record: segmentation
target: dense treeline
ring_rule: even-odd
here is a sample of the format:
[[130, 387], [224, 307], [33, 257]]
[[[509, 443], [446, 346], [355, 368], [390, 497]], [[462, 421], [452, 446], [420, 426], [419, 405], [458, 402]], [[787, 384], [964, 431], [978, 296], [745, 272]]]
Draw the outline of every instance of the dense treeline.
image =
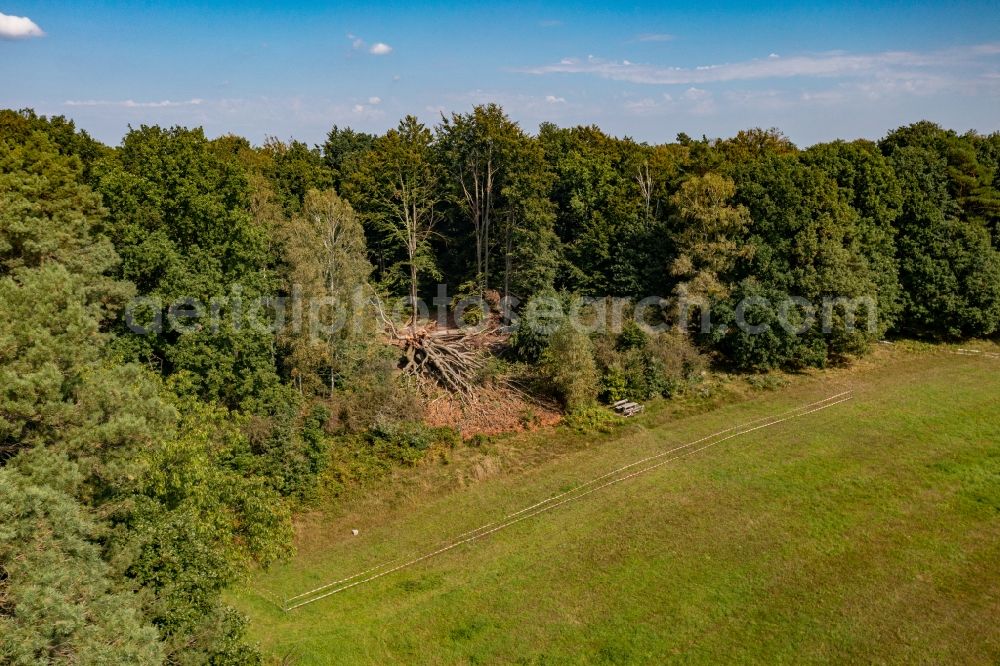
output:
[[[113, 149], [96, 142], [66, 119], [0, 111], [0, 660], [15, 663], [251, 663], [259, 659], [243, 641], [242, 620], [221, 602], [222, 590], [290, 550], [292, 511], [312, 497], [338, 446], [388, 461], [407, 462], [434, 441], [454, 435], [415, 424], [420, 395], [398, 372], [399, 350], [381, 341], [388, 296], [435, 298], [438, 282], [449, 285], [449, 296], [518, 299], [514, 310], [527, 320], [538, 297], [549, 296], [570, 311], [585, 299], [663, 297], [644, 322], [673, 324], [658, 334], [632, 323], [613, 331], [582, 331], [564, 317], [546, 330], [519, 328], [502, 363], [527, 368], [535, 387], [579, 411], [597, 400], [673, 395], [709, 362], [740, 370], [821, 366], [860, 354], [885, 334], [947, 338], [995, 335], [1000, 327], [1000, 135], [957, 134], [926, 121], [895, 130], [880, 141], [832, 142], [800, 150], [775, 130], [750, 130], [725, 140], [690, 139], [655, 146], [608, 136], [595, 127], [560, 128], [546, 123], [532, 136], [490, 104], [427, 127], [411, 116], [380, 137], [334, 126], [322, 147], [271, 139], [259, 147], [232, 135], [209, 141], [200, 129], [139, 127]], [[276, 298], [324, 299], [350, 326], [238, 326], [239, 317], [274, 318]], [[331, 311], [307, 307], [298, 316], [315, 324]], [[696, 315], [679, 327], [679, 303]], [[150, 334], [135, 334], [138, 319]]]

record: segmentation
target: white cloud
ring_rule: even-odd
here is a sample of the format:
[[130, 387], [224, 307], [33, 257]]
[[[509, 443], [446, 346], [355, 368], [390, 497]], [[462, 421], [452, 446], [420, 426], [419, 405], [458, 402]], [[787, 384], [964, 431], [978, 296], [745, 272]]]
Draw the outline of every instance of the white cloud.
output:
[[379, 56], [383, 55], [387, 55], [393, 52], [394, 48], [384, 42], [376, 42], [369, 47], [366, 41], [362, 38], [349, 32], [346, 36], [351, 42], [352, 49], [358, 51], [367, 49], [368, 53]]
[[660, 106], [655, 99], [648, 98], [642, 98], [644, 99], [625, 101], [624, 108], [627, 112], [638, 115], [645, 115], [656, 111]]
[[0, 13], [0, 39], [22, 39], [46, 36], [43, 30], [33, 21], [27, 17], [8, 15]]
[[[476, 89], [463, 92], [447, 93], [441, 101], [444, 111], [450, 112], [454, 110], [465, 112], [470, 105], [497, 103], [513, 118], [517, 118], [521, 121], [530, 121], [545, 120], [560, 121], [575, 114], [585, 108], [575, 98], [571, 100], [554, 94], [537, 95], [505, 90]], [[436, 115], [439, 108], [436, 104], [426, 109]], [[586, 107], [594, 114], [598, 113], [597, 107]]]
[[379, 97], [377, 96], [373, 96], [368, 98], [368, 103], [371, 105], [376, 105], [380, 104], [383, 100]]
[[197, 106], [202, 104], [204, 100], [196, 98], [188, 100], [180, 101], [163, 100], [159, 101], [137, 102], [131, 99], [118, 101], [106, 100], [66, 100], [63, 105], [78, 107], [103, 107], [138, 108], [165, 108], [187, 106]]
[[707, 115], [716, 112], [716, 105], [712, 93], [706, 90], [694, 87], [690, 87], [680, 96], [682, 101], [687, 103], [687, 109], [690, 113], [698, 115]]
[[519, 70], [525, 73], [540, 75], [558, 73], [591, 75], [613, 80], [642, 84], [665, 85], [689, 85], [721, 82], [800, 77], [877, 77], [882, 80], [891, 79], [917, 79], [927, 75], [930, 70], [950, 70], [967, 76], [983, 68], [984, 61], [1000, 53], [1000, 44], [984, 44], [929, 52], [890, 51], [871, 54], [852, 54], [840, 52], [784, 57], [777, 57], [773, 54], [767, 58], [689, 68], [634, 63], [627, 61], [612, 61], [590, 56], [586, 59], [564, 58], [557, 63]]
[[806, 103], [815, 102], [823, 104], [840, 103], [847, 100], [848, 96], [843, 89], [832, 89], [830, 90], [824, 90], [808, 92], [804, 92], [799, 95], [799, 101]]
[[675, 38], [674, 35], [663, 33], [644, 33], [636, 36], [635, 41], [642, 42], [662, 42], [671, 41]]
[[[370, 121], [380, 119], [385, 116], [385, 112], [380, 109], [376, 108], [377, 103], [372, 103], [370, 100], [369, 104], [358, 103], [351, 106], [350, 112], [355, 118], [359, 118]], [[370, 98], [377, 99], [381, 102], [380, 98]]]
[[[794, 95], [778, 90], [738, 90], [736, 91], [728, 91], [723, 94], [725, 102], [738, 108], [773, 112], [789, 108], [795, 103]], [[802, 93], [798, 99], [802, 102], [809, 101], [808, 93]], [[832, 97], [827, 101], [833, 101]], [[819, 99], [817, 96], [812, 99]]]
[[663, 117], [669, 114], [683, 114], [703, 116], [715, 114], [718, 109], [715, 97], [710, 91], [694, 87], [690, 87], [675, 98], [669, 94], [665, 93], [657, 97], [645, 97], [637, 99], [625, 99], [622, 109], [631, 116]]

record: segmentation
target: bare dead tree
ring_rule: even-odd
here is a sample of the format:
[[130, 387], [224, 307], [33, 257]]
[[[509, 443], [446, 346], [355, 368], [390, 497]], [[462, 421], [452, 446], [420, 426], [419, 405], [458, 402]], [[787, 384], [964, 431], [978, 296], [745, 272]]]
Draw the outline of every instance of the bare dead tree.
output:
[[489, 285], [489, 259], [490, 225], [493, 206], [494, 180], [497, 174], [491, 142], [487, 142], [486, 149], [481, 152], [477, 151], [470, 156], [466, 168], [458, 170], [458, 178], [474, 229], [476, 256], [477, 279], [480, 283], [480, 291], [485, 292]]

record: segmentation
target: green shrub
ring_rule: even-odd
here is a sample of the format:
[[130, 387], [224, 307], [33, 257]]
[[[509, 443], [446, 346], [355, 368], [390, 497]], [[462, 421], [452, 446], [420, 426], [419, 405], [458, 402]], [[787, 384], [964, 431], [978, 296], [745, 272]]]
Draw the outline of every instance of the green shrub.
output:
[[475, 281], [469, 281], [460, 285], [456, 294], [452, 297], [450, 305], [453, 314], [458, 314], [457, 310], [460, 303], [466, 301], [465, 306], [461, 313], [461, 321], [456, 321], [458, 325], [476, 326], [484, 321], [486, 314], [487, 303], [479, 297], [479, 284]]
[[376, 358], [372, 359], [365, 371], [353, 378], [349, 385], [331, 397], [332, 411], [337, 429], [343, 434], [363, 432], [381, 422], [405, 421], [413, 420], [421, 411], [419, 392], [410, 377], [399, 377], [394, 370], [399, 359], [399, 352], [394, 348], [387, 348]]
[[284, 496], [304, 500], [313, 496], [319, 476], [330, 459], [326, 429], [331, 414], [325, 406], [318, 404], [311, 405], [302, 414], [299, 394], [287, 385], [273, 388], [260, 398], [260, 413], [245, 417], [244, 429], [253, 455], [253, 468]]
[[607, 408], [595, 405], [590, 405], [569, 411], [562, 422], [564, 426], [583, 434], [594, 433], [608, 433], [621, 423], [622, 419]]
[[650, 336], [637, 324], [634, 321], [630, 320], [624, 324], [622, 332], [617, 336], [616, 346], [619, 351], [626, 351], [632, 349], [644, 349], [648, 344], [650, 340]]
[[614, 363], [605, 369], [600, 378], [600, 399], [607, 403], [611, 403], [629, 397], [629, 390], [628, 381], [624, 369], [616, 363]]
[[[365, 485], [383, 478], [397, 465], [414, 466], [434, 450], [447, 451], [461, 443], [461, 438], [454, 429], [446, 427], [430, 427], [418, 422], [399, 422], [381, 421], [363, 433], [344, 434], [336, 438], [331, 453], [332, 460], [324, 479], [325, 492], [336, 497], [349, 485]], [[446, 455], [441, 461], [447, 461]]]
[[471, 304], [463, 310], [460, 323], [467, 326], [476, 326], [483, 322], [486, 316], [482, 305], [478, 304]]
[[608, 403], [623, 399], [644, 400], [659, 396], [670, 397], [699, 379], [706, 365], [705, 360], [683, 332], [672, 331], [651, 336], [635, 325], [634, 330], [627, 329], [615, 339], [607, 335], [597, 336], [595, 343], [595, 356], [600, 373], [600, 399]]
[[534, 364], [539, 362], [549, 342], [551, 336], [565, 321], [565, 316], [570, 307], [574, 297], [564, 293], [558, 293], [552, 290], [546, 290], [533, 296], [521, 311], [520, 323], [511, 335], [510, 350], [515, 359], [528, 363]]
[[380, 458], [398, 463], [412, 466], [434, 445], [455, 446], [462, 440], [453, 429], [446, 427], [430, 427], [418, 422], [384, 422], [377, 424], [365, 434], [366, 443]]
[[569, 321], [564, 321], [551, 336], [541, 359], [542, 369], [549, 379], [553, 390], [556, 396], [567, 410], [572, 410], [587, 406], [596, 400], [598, 389], [598, 375], [593, 353], [593, 346], [588, 336], [574, 327]]
[[678, 393], [688, 386], [698, 383], [703, 376], [708, 364], [705, 356], [700, 353], [685, 332], [676, 330], [659, 333], [651, 338], [644, 349], [646, 356], [647, 383], [651, 394], [670, 397]]
[[521, 325], [512, 334], [509, 341], [509, 348], [512, 355], [515, 359], [528, 363], [537, 363], [543, 354], [549, 338], [545, 333], [526, 325]]

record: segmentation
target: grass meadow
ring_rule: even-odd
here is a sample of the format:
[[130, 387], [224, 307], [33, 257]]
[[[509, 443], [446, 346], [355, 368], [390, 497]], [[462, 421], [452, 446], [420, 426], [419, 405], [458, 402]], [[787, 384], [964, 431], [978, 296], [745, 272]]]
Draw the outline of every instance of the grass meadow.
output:
[[[942, 347], [890, 345], [850, 368], [794, 376], [773, 391], [728, 385], [700, 398], [658, 404], [609, 432], [592, 435], [556, 428], [430, 454], [423, 463], [303, 516], [298, 522], [298, 554], [231, 593], [231, 600], [250, 617], [251, 634], [276, 662], [311, 664], [378, 664], [769, 663], [851, 662], [996, 664], [1000, 658], [1000, 357], [955, 354]], [[299, 593], [387, 562], [406, 562], [462, 533], [559, 494], [624, 465], [749, 421], [774, 415], [846, 390], [854, 393], [847, 402], [729, 439], [407, 567], [285, 613], [277, 605]]]

